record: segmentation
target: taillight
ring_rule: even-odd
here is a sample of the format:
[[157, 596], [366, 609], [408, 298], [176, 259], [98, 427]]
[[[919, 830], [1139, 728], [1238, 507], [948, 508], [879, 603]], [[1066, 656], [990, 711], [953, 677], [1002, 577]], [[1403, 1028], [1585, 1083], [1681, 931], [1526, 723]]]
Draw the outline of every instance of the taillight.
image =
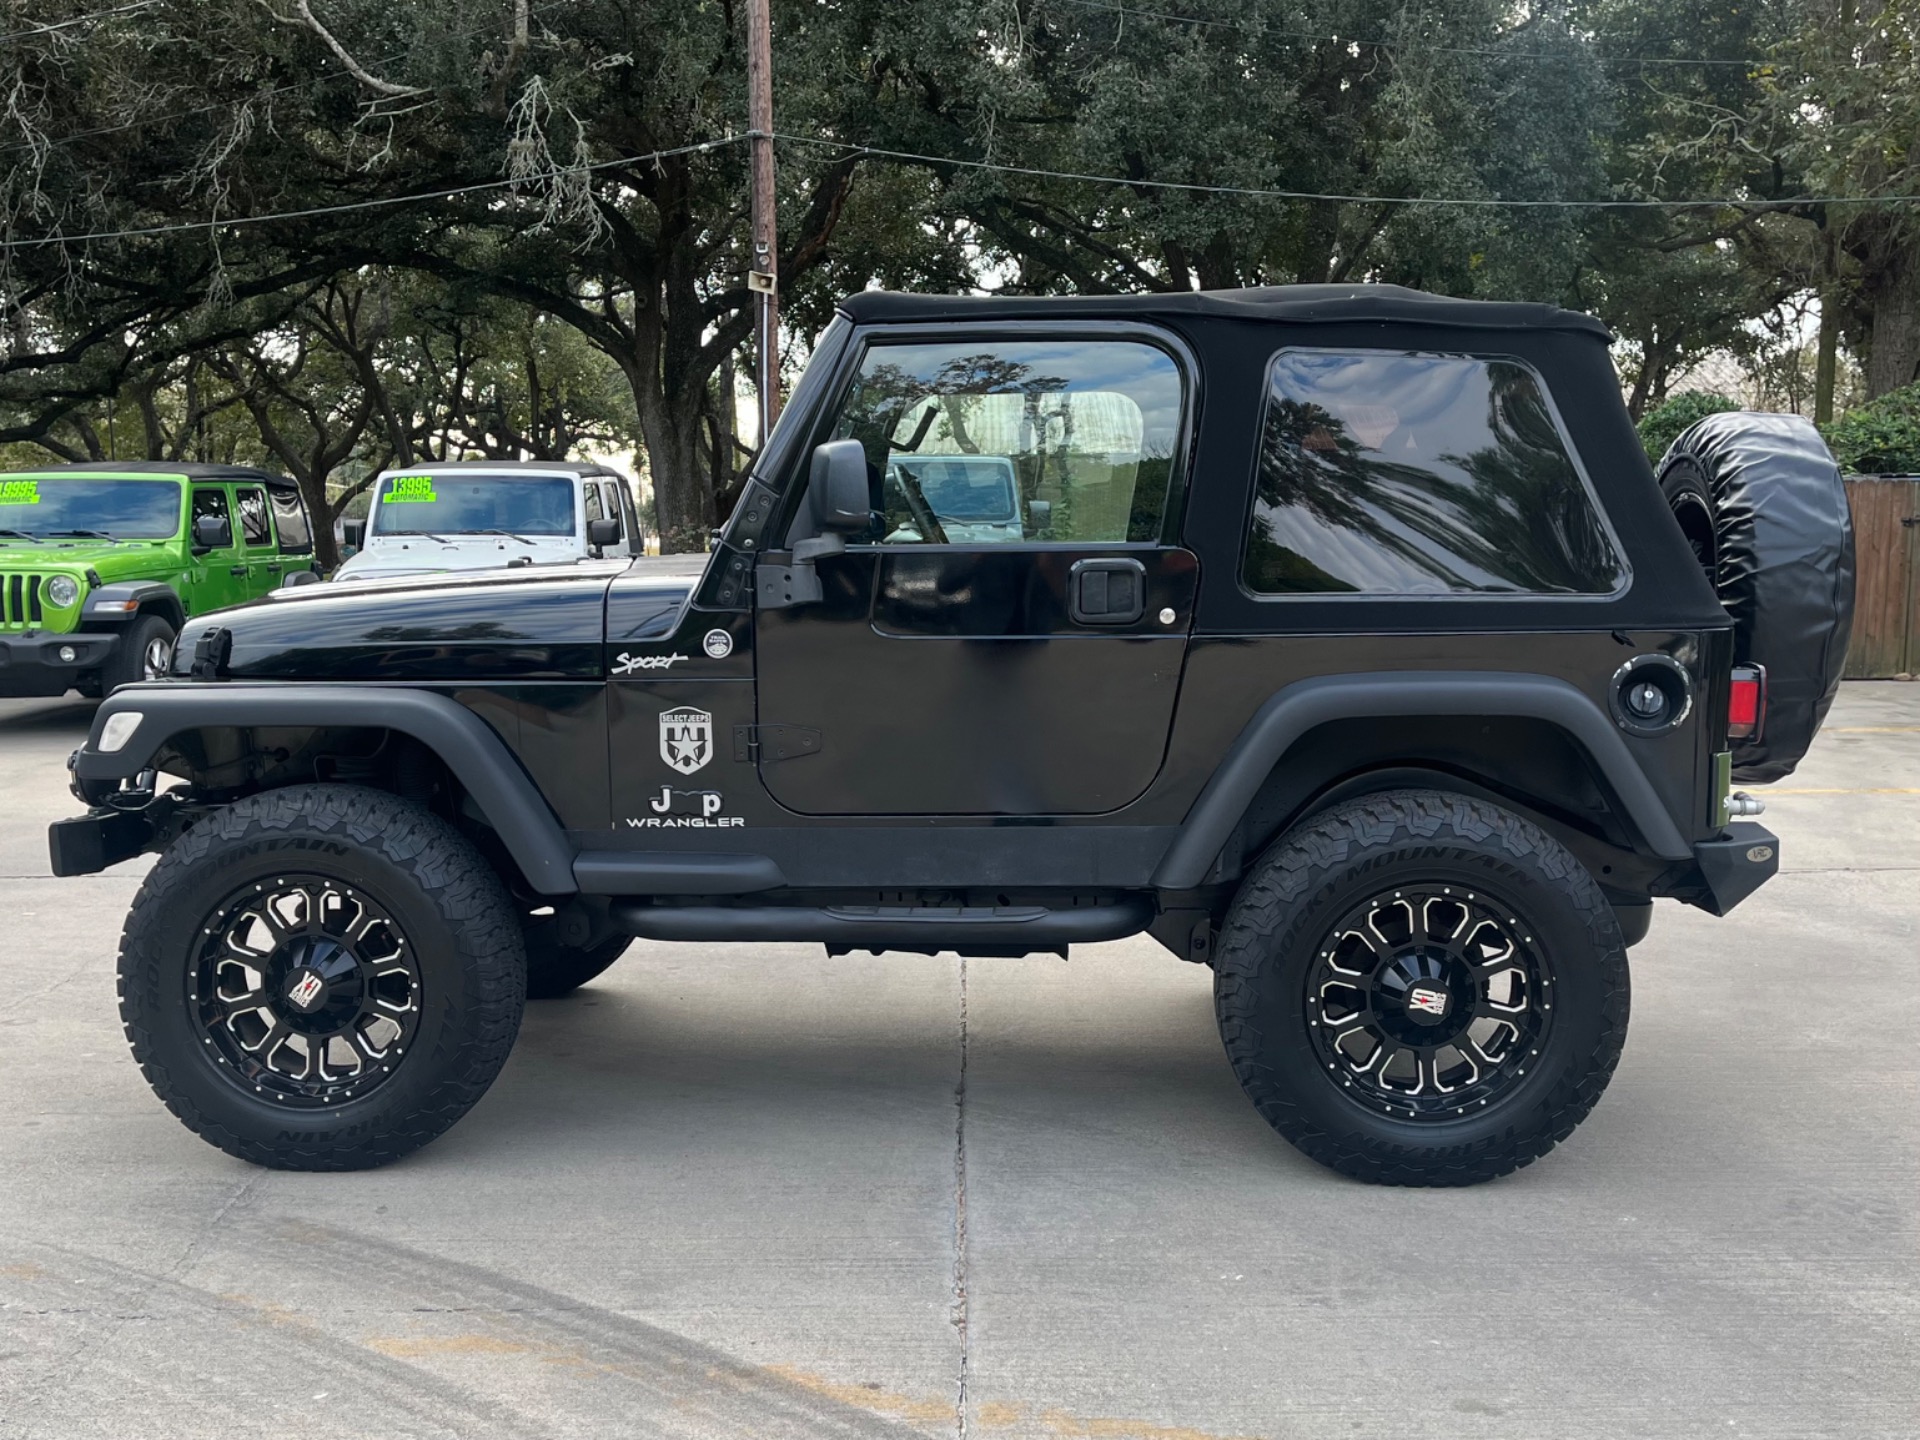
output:
[[1765, 669], [1759, 666], [1738, 666], [1733, 669], [1728, 717], [1728, 738], [1737, 741], [1753, 741], [1760, 738], [1764, 727], [1766, 692]]

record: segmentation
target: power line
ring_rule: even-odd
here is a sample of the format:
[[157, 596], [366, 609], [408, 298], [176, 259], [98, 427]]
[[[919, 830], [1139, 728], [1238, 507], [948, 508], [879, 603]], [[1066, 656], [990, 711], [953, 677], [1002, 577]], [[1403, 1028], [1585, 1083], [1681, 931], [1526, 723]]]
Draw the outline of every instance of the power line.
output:
[[32, 25], [25, 29], [0, 36], [0, 42], [16, 40], [53, 33], [96, 21], [152, 8], [160, 0], [136, 0], [136, 2], [71, 18], [63, 21]]
[[1920, 195], [1854, 196], [1794, 196], [1775, 201], [1736, 197], [1653, 200], [1508, 199], [1496, 197], [1445, 197], [1373, 195], [1312, 192], [1285, 189], [1201, 184], [1057, 170], [915, 153], [776, 132], [774, 138], [792, 143], [832, 148], [871, 157], [1023, 175], [1029, 177], [1251, 198], [1343, 202], [1387, 205], [1533, 209], [1688, 209], [1747, 205], [1874, 204], [1903, 204], [1920, 202]]
[[[1511, 51], [1496, 47], [1435, 44], [1422, 41], [1386, 40], [1269, 28], [1259, 20], [1240, 17], [1205, 17], [1117, 3], [1113, 0], [1056, 0], [1077, 8], [1177, 23], [1242, 30], [1257, 30], [1283, 38], [1429, 53], [1478, 55], [1507, 60], [1563, 61], [1572, 57], [1564, 53]], [[1773, 63], [1765, 59], [1686, 57], [1619, 56], [1596, 55], [1603, 63], [1666, 66], [1735, 66], [1748, 69]]]
[[225, 229], [259, 225], [278, 221], [314, 218], [460, 196], [520, 186], [535, 181], [560, 178], [581, 171], [599, 171], [725, 148], [746, 141], [750, 136], [744, 133], [703, 142], [608, 160], [532, 176], [466, 184], [438, 190], [263, 214], [69, 235], [0, 241], [0, 250], [20, 250], [213, 229]]
[[[1392, 196], [1205, 184], [1058, 170], [897, 150], [774, 131], [771, 137], [783, 142], [829, 148], [863, 157], [1020, 175], [1035, 178], [1235, 197], [1383, 205], [1510, 209], [1600, 210], [1611, 209], [1693, 209], [1756, 205], [1777, 209], [1786, 205], [1902, 205], [1920, 202], [1920, 195], [1850, 196], [1791, 196], [1774, 202], [1746, 197], [1710, 197], [1679, 199], [1511, 199], [1496, 197]], [[547, 172], [538, 176], [473, 183], [436, 190], [264, 214], [0, 242], [0, 250], [19, 250], [212, 229], [226, 229], [369, 210], [505, 189], [582, 171], [594, 172], [723, 149], [756, 138], [758, 132], [746, 131], [717, 139]]]

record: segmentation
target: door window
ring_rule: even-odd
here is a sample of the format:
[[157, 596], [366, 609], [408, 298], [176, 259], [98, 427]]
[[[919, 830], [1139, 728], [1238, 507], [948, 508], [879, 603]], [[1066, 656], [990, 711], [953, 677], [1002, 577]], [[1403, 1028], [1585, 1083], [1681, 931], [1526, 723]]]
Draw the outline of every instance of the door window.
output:
[[246, 486], [235, 491], [241, 526], [243, 542], [247, 547], [267, 547], [273, 544], [265, 490]]
[[1111, 340], [983, 341], [878, 345], [868, 351], [838, 413], [833, 438], [858, 438], [866, 452], [876, 525], [862, 540], [885, 544], [1116, 543], [1159, 539], [1181, 429], [1183, 386], [1173, 357], [1147, 343]]
[[196, 488], [192, 495], [192, 519], [195, 523], [204, 518], [226, 521], [230, 536], [232, 531], [232, 512], [225, 490], [206, 488]]
[[583, 486], [584, 511], [587, 522], [604, 517], [601, 491], [598, 484], [589, 482]]
[[1258, 595], [1350, 593], [1380, 596], [1459, 593], [1609, 594], [1624, 584], [1625, 569], [1532, 370], [1518, 361], [1455, 355], [1297, 350], [1282, 351], [1271, 364], [1253, 507], [1241, 574], [1247, 589]]

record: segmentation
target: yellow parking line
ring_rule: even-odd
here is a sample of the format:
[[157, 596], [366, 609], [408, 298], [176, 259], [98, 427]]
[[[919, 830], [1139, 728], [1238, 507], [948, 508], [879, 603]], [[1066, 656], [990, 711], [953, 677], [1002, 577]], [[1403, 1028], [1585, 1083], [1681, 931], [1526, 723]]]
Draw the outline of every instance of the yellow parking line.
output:
[[1891, 787], [1854, 789], [1842, 788], [1769, 788], [1762, 789], [1762, 794], [1768, 796], [1831, 795], [1920, 795], [1920, 787]]

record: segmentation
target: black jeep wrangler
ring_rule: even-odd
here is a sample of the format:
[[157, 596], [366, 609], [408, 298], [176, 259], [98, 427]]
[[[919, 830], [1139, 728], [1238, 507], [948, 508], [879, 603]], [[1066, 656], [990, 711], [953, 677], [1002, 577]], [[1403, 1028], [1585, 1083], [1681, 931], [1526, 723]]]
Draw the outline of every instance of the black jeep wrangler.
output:
[[136, 1057], [167, 1106], [213, 1145], [269, 1167], [340, 1170], [392, 1161], [442, 1133], [487, 1090], [513, 1043], [526, 998], [564, 994], [612, 964], [631, 940], [816, 941], [840, 951], [1023, 955], [1147, 932], [1180, 960], [1211, 966], [1227, 1055], [1261, 1114], [1305, 1153], [1348, 1175], [1392, 1184], [1468, 1184], [1526, 1165], [1570, 1133], [1602, 1094], [1629, 1017], [1627, 955], [1661, 896], [1723, 914], [1776, 871], [1777, 843], [1729, 780], [1790, 770], [1832, 699], [1851, 611], [1851, 537], [1836, 470], [1811, 428], [1786, 416], [1716, 416], [1675, 446], [1664, 491], [1637, 443], [1598, 322], [1541, 306], [1466, 302], [1369, 285], [1073, 300], [856, 295], [827, 332], [712, 554], [294, 589], [187, 626], [169, 678], [124, 689], [103, 704], [71, 769], [88, 814], [52, 827], [54, 871], [70, 876], [159, 851], [124, 927], [121, 1008]]

